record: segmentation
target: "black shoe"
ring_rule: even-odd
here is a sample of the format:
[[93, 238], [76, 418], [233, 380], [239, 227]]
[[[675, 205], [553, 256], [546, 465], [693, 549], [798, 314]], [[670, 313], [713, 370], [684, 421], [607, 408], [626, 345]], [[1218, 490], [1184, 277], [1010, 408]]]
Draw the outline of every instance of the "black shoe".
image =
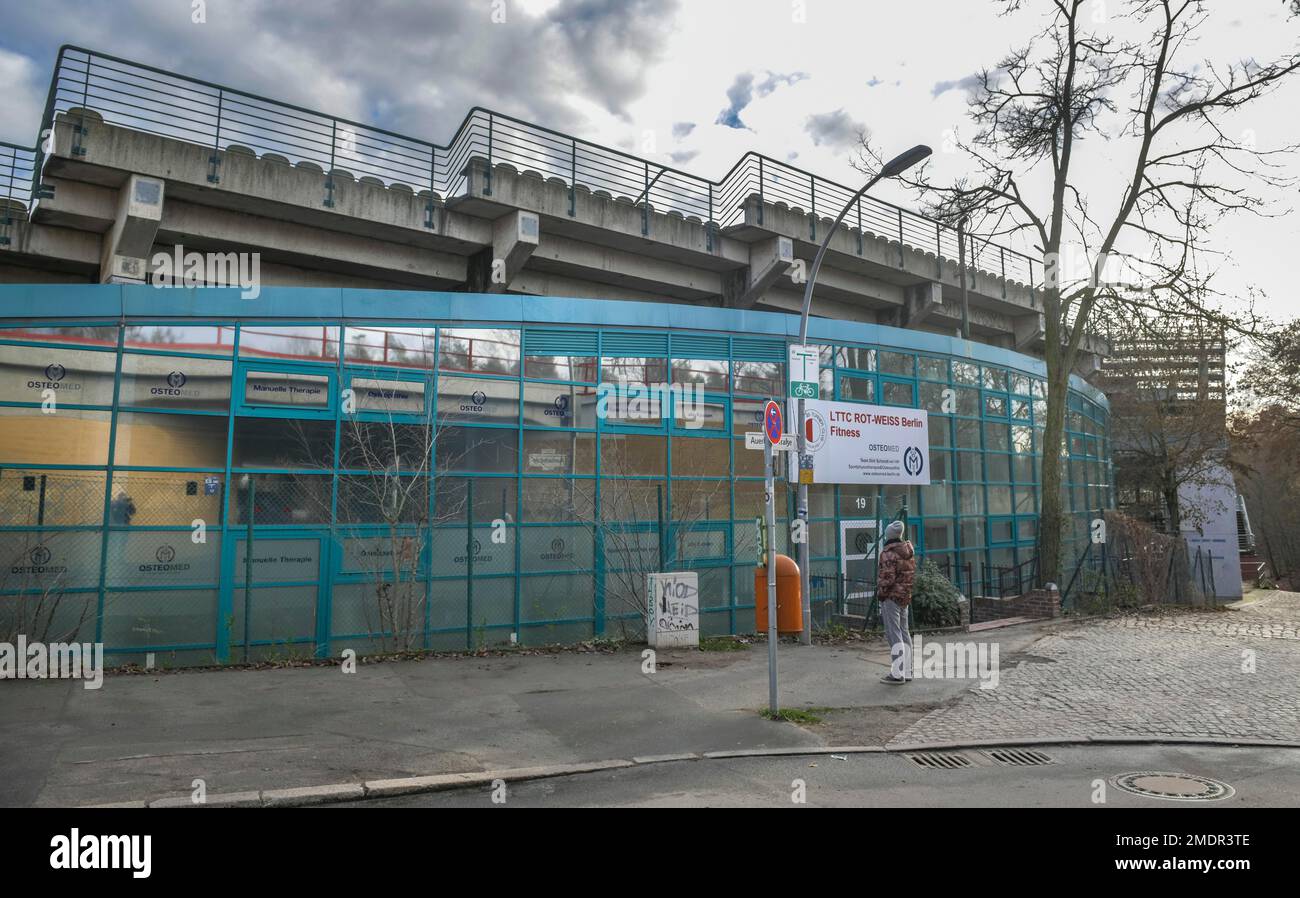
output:
[[907, 682], [906, 679], [899, 677], [895, 677], [891, 674], [883, 675], [880, 679], [881, 683], [886, 683], [892, 685], [901, 685]]

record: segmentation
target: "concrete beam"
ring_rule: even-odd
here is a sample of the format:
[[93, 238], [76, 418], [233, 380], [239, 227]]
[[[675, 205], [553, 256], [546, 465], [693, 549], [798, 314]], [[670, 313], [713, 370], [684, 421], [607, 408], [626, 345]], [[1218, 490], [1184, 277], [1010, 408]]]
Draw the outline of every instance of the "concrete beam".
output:
[[526, 271], [544, 271], [571, 278], [579, 278], [645, 292], [649, 295], [669, 295], [680, 299], [695, 300], [719, 295], [723, 289], [722, 276], [719, 272], [694, 268], [678, 262], [596, 244], [587, 241], [554, 234], [548, 225], [526, 267]]
[[148, 273], [147, 258], [153, 246], [162, 216], [165, 186], [162, 180], [132, 173], [119, 190], [114, 221], [104, 237], [101, 247], [100, 282], [105, 283], [144, 283]]
[[1013, 346], [1018, 351], [1023, 351], [1044, 339], [1045, 335], [1045, 321], [1042, 313], [1037, 313], [1017, 317], [1012, 320], [1013, 330]]
[[493, 257], [486, 291], [493, 293], [505, 292], [521, 271], [525, 263], [537, 248], [540, 241], [540, 224], [538, 214], [529, 211], [517, 210], [500, 217], [493, 224]]
[[748, 267], [748, 284], [735, 302], [735, 308], [746, 309], [752, 308], [767, 292], [779, 278], [788, 272], [794, 262], [793, 240], [783, 235], [750, 244], [750, 263]]
[[904, 294], [904, 302], [899, 314], [899, 326], [914, 328], [923, 323], [935, 309], [943, 305], [943, 289], [941, 283], [928, 281], [906, 287]]

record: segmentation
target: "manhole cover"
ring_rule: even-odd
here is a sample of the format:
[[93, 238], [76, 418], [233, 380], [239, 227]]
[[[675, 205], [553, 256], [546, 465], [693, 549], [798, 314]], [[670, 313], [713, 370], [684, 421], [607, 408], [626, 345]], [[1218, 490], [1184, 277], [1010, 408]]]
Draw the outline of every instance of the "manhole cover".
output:
[[971, 760], [962, 754], [947, 752], [922, 752], [908, 754], [907, 757], [916, 765], [926, 769], [946, 770], [966, 768], [972, 766]]
[[1212, 801], [1227, 798], [1235, 794], [1235, 789], [1226, 783], [1204, 777], [1180, 773], [1146, 771], [1125, 774], [1111, 778], [1111, 784], [1122, 791], [1154, 798], [1184, 801]]

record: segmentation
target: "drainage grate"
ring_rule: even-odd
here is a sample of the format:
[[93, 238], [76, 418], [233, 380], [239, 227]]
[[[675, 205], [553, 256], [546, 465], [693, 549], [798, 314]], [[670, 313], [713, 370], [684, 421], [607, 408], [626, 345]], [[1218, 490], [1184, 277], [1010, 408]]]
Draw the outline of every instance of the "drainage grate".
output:
[[1179, 773], [1143, 771], [1111, 777], [1111, 784], [1122, 791], [1153, 798], [1181, 801], [1213, 801], [1227, 798], [1236, 793], [1231, 785], [1205, 777]]
[[1029, 749], [1009, 748], [986, 750], [982, 753], [1003, 766], [1023, 767], [1048, 765], [1054, 763], [1053, 759], [1043, 752]]
[[971, 760], [963, 754], [947, 752], [921, 752], [919, 753], [910, 753], [906, 756], [916, 765], [925, 769], [944, 770], [960, 769], [973, 766]]

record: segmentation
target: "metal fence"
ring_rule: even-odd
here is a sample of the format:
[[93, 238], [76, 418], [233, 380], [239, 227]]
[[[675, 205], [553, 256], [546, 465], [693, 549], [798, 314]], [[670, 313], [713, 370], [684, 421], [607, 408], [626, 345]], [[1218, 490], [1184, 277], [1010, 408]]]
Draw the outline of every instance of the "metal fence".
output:
[[[856, 190], [754, 152], [747, 154], [718, 182], [479, 107], [472, 108], [448, 145], [442, 145], [83, 48], [64, 46], [59, 51], [44, 112], [42, 133], [51, 128], [56, 115], [69, 116], [78, 127], [70, 153], [79, 155], [82, 122], [94, 119], [211, 148], [209, 180], [219, 184], [223, 154], [244, 152], [330, 173], [324, 205], [332, 205], [333, 177], [352, 177], [428, 195], [430, 201], [464, 195], [469, 161], [478, 157], [488, 162], [486, 190], [491, 191], [491, 167], [501, 163], [562, 181], [570, 191], [569, 215], [574, 215], [577, 188], [626, 199], [641, 207], [648, 222], [649, 211], [673, 212], [723, 228], [743, 222], [750, 197], [757, 197], [760, 223], [763, 203], [780, 203], [806, 214], [812, 241], [854, 194]], [[948, 259], [958, 258], [958, 237], [955, 229], [879, 199], [859, 198], [845, 223], [860, 233], [881, 236]], [[968, 234], [967, 257], [972, 268], [1033, 287], [1041, 283], [1041, 271], [1033, 258]], [[29, 211], [41, 163], [41, 149], [0, 146], [0, 196]]]

